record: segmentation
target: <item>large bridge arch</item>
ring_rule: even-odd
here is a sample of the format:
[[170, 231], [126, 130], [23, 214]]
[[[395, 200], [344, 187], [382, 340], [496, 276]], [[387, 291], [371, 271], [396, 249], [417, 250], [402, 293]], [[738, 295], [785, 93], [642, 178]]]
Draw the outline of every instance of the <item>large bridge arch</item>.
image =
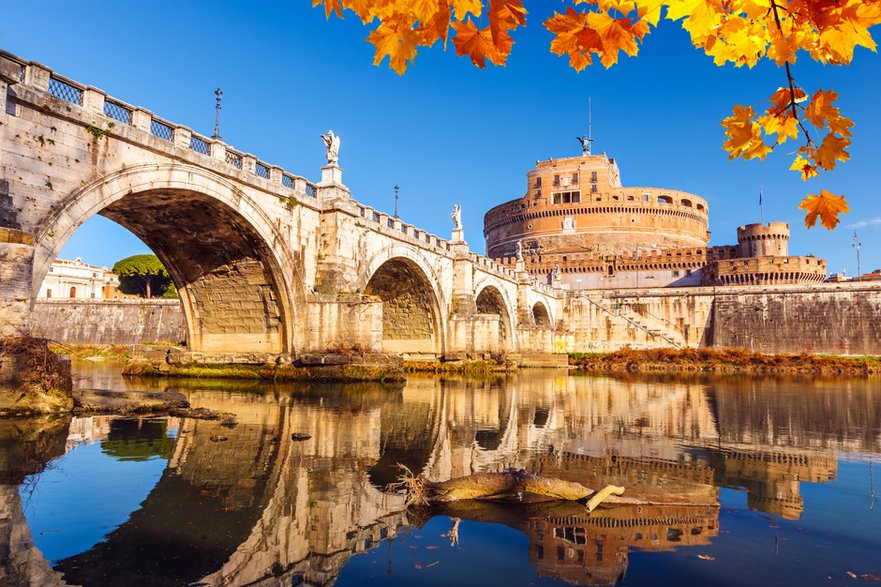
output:
[[373, 256], [365, 265], [359, 282], [360, 288], [365, 294], [378, 296], [383, 302], [383, 351], [411, 354], [425, 354], [442, 355], [446, 346], [446, 332], [445, 328], [446, 304], [439, 289], [440, 279], [426, 258], [413, 248], [397, 245]]
[[493, 280], [485, 280], [475, 286], [475, 301], [478, 314], [496, 314], [500, 316], [500, 345], [502, 350], [509, 351], [516, 349], [515, 338], [515, 315], [514, 306], [506, 292], [506, 288]]
[[100, 214], [117, 222], [140, 238], [156, 253], [168, 270], [178, 290], [187, 325], [188, 347], [194, 351], [290, 352], [298, 342], [294, 337], [300, 318], [297, 306], [304, 301], [302, 285], [296, 278], [300, 272], [272, 221], [250, 195], [228, 180], [206, 169], [178, 163], [135, 166], [104, 176], [73, 192], [63, 199], [56, 212], [40, 226], [36, 234], [32, 289], [33, 300], [54, 259], [76, 229], [95, 214]]

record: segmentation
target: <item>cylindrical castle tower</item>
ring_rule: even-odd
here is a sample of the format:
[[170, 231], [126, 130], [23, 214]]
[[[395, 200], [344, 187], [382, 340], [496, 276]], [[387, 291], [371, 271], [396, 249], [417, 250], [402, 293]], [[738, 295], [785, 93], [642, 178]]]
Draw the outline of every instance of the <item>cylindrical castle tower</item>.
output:
[[622, 187], [617, 163], [605, 155], [586, 155], [536, 162], [536, 168], [528, 173], [527, 194], [523, 197], [494, 207], [485, 215], [484, 228], [488, 256], [494, 258], [515, 256], [518, 241], [522, 243], [524, 255], [535, 255], [581, 252], [634, 255], [649, 249], [705, 247], [709, 239], [707, 202], [699, 197], [682, 191], [653, 188]]
[[788, 224], [783, 222], [771, 222], [766, 225], [761, 223], [756, 223], [738, 227], [737, 234], [740, 257], [749, 258], [776, 256], [788, 256], [788, 243], [790, 235], [790, 228]]

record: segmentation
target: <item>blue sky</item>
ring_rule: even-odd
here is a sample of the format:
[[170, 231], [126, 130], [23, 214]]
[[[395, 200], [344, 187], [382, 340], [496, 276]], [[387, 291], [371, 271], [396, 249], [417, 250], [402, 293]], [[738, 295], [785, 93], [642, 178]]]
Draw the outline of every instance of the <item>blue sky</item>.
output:
[[[227, 143], [310, 179], [318, 181], [325, 151], [318, 135], [330, 129], [341, 136], [340, 162], [354, 198], [386, 211], [394, 209], [393, 185], [400, 184], [400, 214], [407, 222], [448, 237], [452, 203], [461, 203], [466, 237], [474, 250], [483, 253], [482, 218], [488, 208], [525, 193], [527, 172], [539, 158], [576, 155], [580, 150], [574, 137], [586, 131], [588, 95], [592, 97], [594, 148], [618, 159], [624, 185], [664, 187], [692, 192], [710, 201], [712, 244], [735, 244], [737, 225], [759, 221], [758, 192], [764, 190], [765, 218], [792, 224], [791, 254], [813, 254], [827, 259], [829, 272], [857, 273], [852, 231], [859, 229], [863, 272], [881, 267], [881, 207], [877, 177], [881, 135], [881, 58], [860, 48], [850, 68], [821, 67], [803, 57], [793, 69], [798, 83], [811, 92], [819, 88], [838, 90], [842, 112], [856, 121], [851, 160], [807, 184], [788, 168], [793, 148], [772, 154], [764, 163], [727, 160], [720, 122], [738, 102], [764, 108], [768, 96], [786, 81], [783, 72], [770, 62], [752, 69], [714, 66], [711, 59], [693, 48], [681, 27], [666, 20], [645, 40], [638, 58], [625, 58], [610, 70], [594, 65], [578, 75], [548, 50], [551, 36], [539, 23], [564, 4], [526, 0], [531, 24], [519, 33], [507, 67], [479, 70], [452, 50], [422, 49], [415, 65], [402, 78], [386, 67], [373, 67], [373, 46], [363, 41], [369, 32], [354, 15], [328, 21], [308, 0], [253, 3], [155, 1], [150, 3], [40, 2], [39, 16], [27, 3], [6, 3], [0, 23], [0, 48], [45, 64], [67, 76], [210, 136], [214, 127], [214, 88], [224, 89], [221, 134]], [[109, 221], [97, 217], [82, 226], [61, 253], [63, 258], [83, 257], [88, 262], [110, 265], [119, 258], [146, 250], [142, 243]], [[837, 230], [805, 229], [798, 204], [803, 196], [824, 189], [847, 196], [851, 209]]]

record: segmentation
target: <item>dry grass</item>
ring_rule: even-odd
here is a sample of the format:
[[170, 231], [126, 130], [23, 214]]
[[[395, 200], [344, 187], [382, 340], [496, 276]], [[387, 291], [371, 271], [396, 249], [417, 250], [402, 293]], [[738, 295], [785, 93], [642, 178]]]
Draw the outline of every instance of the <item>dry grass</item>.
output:
[[625, 348], [611, 353], [570, 354], [570, 365], [588, 371], [666, 372], [673, 371], [698, 372], [741, 373], [829, 374], [868, 375], [881, 373], [881, 357], [846, 357], [806, 354], [768, 354], [730, 348], [708, 349], [657, 349], [637, 350]]
[[24, 335], [0, 337], [0, 354], [15, 357], [19, 368], [18, 379], [22, 388], [37, 389], [44, 391], [60, 391], [69, 392], [72, 386], [68, 364], [49, 348], [49, 340]]

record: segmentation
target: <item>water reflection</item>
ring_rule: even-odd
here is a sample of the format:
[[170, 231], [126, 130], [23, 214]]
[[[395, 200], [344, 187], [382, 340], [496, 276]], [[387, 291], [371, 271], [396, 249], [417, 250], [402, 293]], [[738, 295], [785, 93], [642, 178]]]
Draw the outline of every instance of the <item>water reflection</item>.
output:
[[[167, 389], [185, 393], [194, 406], [235, 413], [239, 423], [231, 429], [217, 422], [170, 419], [125, 420], [98, 417], [58, 420], [3, 421], [0, 430], [0, 559], [5, 558], [0, 585], [178, 585], [201, 581], [209, 585], [330, 584], [353, 556], [436, 516], [505, 524], [527, 536], [529, 561], [540, 576], [593, 585], [613, 584], [627, 574], [630, 553], [709, 545], [720, 533], [720, 487], [746, 488], [749, 508], [797, 521], [804, 514], [803, 484], [833, 481], [837, 474], [836, 451], [877, 455], [881, 446], [881, 388], [876, 381], [677, 380], [592, 378], [534, 372], [488, 382], [413, 378], [404, 386], [276, 386], [251, 383], [121, 380], [95, 366], [82, 382], [99, 381], [99, 387]], [[167, 468], [138, 509], [96, 545], [50, 566], [33, 544], [23, 513], [19, 483], [39, 483], [41, 468], [64, 452], [97, 441], [104, 456], [121, 461], [167, 459]], [[629, 494], [652, 504], [611, 509], [587, 516], [577, 504], [511, 506], [459, 503], [428, 513], [406, 513], [402, 497], [381, 490], [398, 475], [397, 462], [438, 481], [475, 472], [521, 468], [597, 487], [609, 483], [627, 486]], [[304, 442], [291, 439], [294, 432], [312, 436]]]

